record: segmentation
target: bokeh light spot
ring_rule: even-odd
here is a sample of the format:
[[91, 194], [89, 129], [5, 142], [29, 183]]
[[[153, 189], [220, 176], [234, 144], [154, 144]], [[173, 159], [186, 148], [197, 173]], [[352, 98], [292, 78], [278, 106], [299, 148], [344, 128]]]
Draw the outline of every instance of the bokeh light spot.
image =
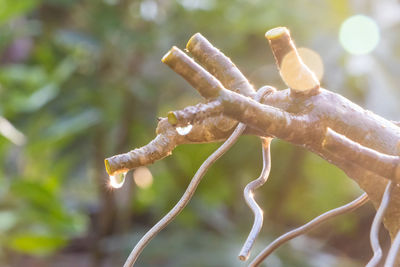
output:
[[147, 0], [140, 3], [140, 11], [141, 17], [145, 20], [151, 21], [155, 21], [157, 17], [158, 13], [158, 6], [156, 2], [151, 0]]
[[346, 51], [352, 54], [356, 55], [360, 55], [369, 53], [374, 50], [379, 42], [380, 36], [379, 29], [377, 23], [372, 19], [364, 15], [356, 15], [349, 18], [343, 22], [340, 28], [339, 37], [340, 42]]
[[322, 78], [324, 73], [324, 67], [322, 59], [320, 55], [315, 51], [305, 47], [300, 47], [302, 48], [298, 48], [298, 53], [301, 58], [303, 62], [316, 76], [320, 82]]
[[151, 173], [149, 169], [145, 167], [140, 167], [136, 169], [135, 169], [133, 173], [133, 177], [135, 184], [139, 187], [143, 189], [145, 189], [151, 186], [153, 182], [153, 178]]
[[[280, 71], [282, 78], [286, 84], [288, 86], [293, 89], [302, 91], [310, 89], [316, 87], [321, 79], [324, 71], [323, 64], [322, 60], [318, 53], [310, 49], [306, 48], [300, 48], [296, 51], [292, 51], [286, 54], [282, 60], [280, 68]], [[299, 59], [300, 56], [301, 62]]]

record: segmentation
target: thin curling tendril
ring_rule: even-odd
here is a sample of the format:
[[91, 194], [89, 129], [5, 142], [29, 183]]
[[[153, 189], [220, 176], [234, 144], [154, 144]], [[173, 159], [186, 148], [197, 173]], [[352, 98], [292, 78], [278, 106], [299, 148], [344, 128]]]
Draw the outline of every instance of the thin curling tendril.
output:
[[395, 265], [396, 257], [399, 252], [400, 246], [400, 230], [396, 235], [396, 236], [391, 246], [387, 256], [386, 261], [384, 266], [387, 267], [394, 267]]
[[377, 211], [372, 224], [370, 234], [370, 240], [371, 246], [373, 250], [373, 256], [366, 266], [367, 267], [374, 267], [378, 265], [382, 257], [382, 250], [380, 246], [379, 237], [379, 231], [382, 220], [387, 207], [390, 201], [390, 196], [391, 192], [394, 187], [394, 183], [391, 182], [393, 181], [389, 181], [386, 186], [380, 205]]
[[253, 194], [255, 190], [263, 185], [267, 180], [269, 176], [271, 167], [270, 144], [273, 138], [261, 138], [262, 146], [263, 164], [263, 168], [260, 176], [256, 179], [247, 184], [244, 190], [244, 197], [247, 204], [252, 211], [254, 215], [254, 222], [251, 230], [238, 256], [240, 260], [245, 261], [247, 260], [250, 254], [250, 251], [262, 227], [263, 223], [263, 211], [256, 202]]
[[320, 215], [304, 225], [297, 228], [280, 236], [267, 246], [263, 251], [259, 253], [256, 257], [249, 265], [249, 267], [256, 267], [260, 264], [272, 253], [278, 248], [285, 243], [298, 236], [304, 234], [328, 220], [332, 218], [352, 211], [360, 207], [368, 201], [368, 195], [365, 193], [359, 197], [351, 202], [342, 206], [331, 210], [321, 215]]

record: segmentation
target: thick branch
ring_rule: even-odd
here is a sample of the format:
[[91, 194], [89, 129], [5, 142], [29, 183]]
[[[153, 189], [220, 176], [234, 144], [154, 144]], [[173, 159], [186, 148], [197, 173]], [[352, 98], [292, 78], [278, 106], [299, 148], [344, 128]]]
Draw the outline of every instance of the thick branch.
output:
[[[202, 95], [212, 95], [214, 100], [220, 101], [223, 107], [223, 113], [260, 131], [298, 145], [304, 146], [341, 168], [351, 177], [356, 180], [368, 194], [373, 203], [377, 206], [381, 198], [386, 180], [379, 174], [373, 174], [345, 160], [346, 155], [336, 156], [322, 148], [322, 141], [324, 140], [327, 127], [344, 134], [350, 139], [355, 141], [364, 146], [388, 155], [395, 155], [399, 153], [400, 128], [388, 121], [362, 108], [343, 97], [323, 89], [318, 94], [310, 96], [306, 95], [291, 94], [289, 90], [278, 91], [265, 97], [263, 103], [268, 105], [259, 104], [251, 99], [225, 89], [222, 85], [207, 88], [207, 94], [201, 92], [205, 88], [200, 88], [194, 85]], [[385, 224], [392, 236], [399, 230], [400, 208], [395, 203], [400, 203], [400, 194], [394, 193], [393, 199], [388, 208]], [[194, 66], [195, 62], [186, 60], [184, 53], [174, 54], [174, 60], [182, 62], [179, 67], [191, 69], [196, 68], [197, 74], [204, 81], [209, 81], [206, 71], [199, 66]], [[193, 79], [183, 72], [179, 72], [187, 80]], [[395, 177], [384, 177], [393, 180]], [[174, 65], [169, 66], [174, 69]]]

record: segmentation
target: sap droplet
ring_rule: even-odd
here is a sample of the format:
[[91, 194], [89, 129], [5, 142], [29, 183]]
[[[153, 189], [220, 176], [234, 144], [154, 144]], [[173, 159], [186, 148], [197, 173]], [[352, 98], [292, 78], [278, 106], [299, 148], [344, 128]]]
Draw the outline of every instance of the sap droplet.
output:
[[177, 130], [178, 134], [182, 135], [186, 135], [189, 134], [192, 129], [193, 126], [190, 124], [184, 127], [176, 127], [176, 132]]
[[109, 181], [110, 185], [114, 188], [121, 188], [124, 183], [126, 175], [126, 172], [121, 172], [114, 175], [110, 175], [109, 177]]

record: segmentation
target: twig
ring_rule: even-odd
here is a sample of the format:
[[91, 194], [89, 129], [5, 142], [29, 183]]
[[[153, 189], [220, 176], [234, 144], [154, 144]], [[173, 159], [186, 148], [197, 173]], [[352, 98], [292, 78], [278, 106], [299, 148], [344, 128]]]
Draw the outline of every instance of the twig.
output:
[[271, 243], [261, 252], [256, 257], [249, 265], [249, 267], [255, 267], [259, 265], [263, 261], [274, 251], [282, 245], [288, 241], [300, 235], [304, 234], [309, 231], [323, 223], [332, 218], [352, 211], [358, 208], [364, 204], [368, 201], [368, 195], [365, 193], [359, 197], [355, 200], [345, 205], [331, 210], [315, 218], [306, 224], [302, 226], [284, 234], [276, 239]]
[[155, 161], [163, 158], [169, 155], [176, 145], [176, 141], [174, 139], [174, 133], [166, 134], [158, 134], [155, 139], [145, 146], [133, 150], [127, 153], [116, 155], [112, 157], [105, 159], [105, 163], [106, 169], [108, 174], [113, 175], [122, 172], [126, 172], [131, 169], [137, 167], [146, 165], [151, 164]]
[[387, 207], [390, 201], [390, 195], [392, 190], [395, 185], [391, 180], [387, 184], [385, 191], [382, 198], [381, 203], [377, 211], [373, 221], [370, 233], [370, 240], [371, 246], [373, 250], [373, 256], [366, 266], [367, 267], [375, 267], [380, 262], [382, 255], [382, 250], [380, 246], [379, 237], [379, 231], [382, 220]]
[[272, 140], [271, 138], [261, 138], [262, 144], [263, 166], [262, 172], [258, 178], [254, 180], [247, 184], [244, 190], [244, 197], [247, 204], [251, 209], [254, 215], [254, 222], [251, 230], [239, 254], [239, 260], [245, 261], [249, 258], [250, 251], [262, 227], [263, 223], [263, 212], [254, 199], [254, 190], [260, 187], [267, 181], [270, 171], [271, 167], [270, 144]]
[[[204, 143], [221, 141], [225, 140], [230, 136], [237, 124], [236, 120], [222, 116], [218, 116], [216, 117], [209, 117], [198, 123], [194, 124], [192, 130], [186, 135], [180, 135], [173, 126], [169, 123], [167, 118], [161, 118], [159, 121], [156, 132], [157, 134], [156, 138], [146, 145], [140, 148], [137, 148], [129, 152], [113, 156], [105, 159], [105, 164], [108, 175], [113, 175], [117, 173], [128, 171], [130, 169], [151, 164], [156, 161], [170, 155], [175, 147], [182, 144]], [[260, 133], [250, 128], [246, 132], [259, 135]]]
[[391, 246], [384, 266], [387, 267], [393, 267], [395, 263], [396, 259], [397, 254], [398, 255], [400, 247], [400, 231], [399, 231], [396, 236]]

